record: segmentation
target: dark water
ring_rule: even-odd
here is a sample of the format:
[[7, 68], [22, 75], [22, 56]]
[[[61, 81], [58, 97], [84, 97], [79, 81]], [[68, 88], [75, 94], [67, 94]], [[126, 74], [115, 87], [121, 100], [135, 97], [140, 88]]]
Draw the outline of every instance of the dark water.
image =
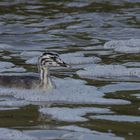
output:
[[[32, 52], [42, 52], [46, 50], [56, 51], [61, 54], [82, 52], [87, 57], [95, 56], [102, 59], [101, 60], [100, 64], [116, 64], [121, 65], [128, 62], [136, 62], [135, 66], [128, 66], [131, 68], [138, 68], [140, 67], [139, 63], [140, 57], [138, 53], [120, 53], [100, 48], [106, 42], [112, 40], [117, 40], [140, 39], [140, 1], [138, 0], [75, 0], [67, 1], [69, 0], [37, 0], [31, 1], [25, 0], [19, 1], [21, 0], [0, 0], [0, 49], [4, 44], [12, 46], [8, 49], [5, 48], [0, 50], [0, 61], [13, 63], [17, 68], [21, 67], [25, 69], [12, 70], [8, 73], [12, 72], [17, 73], [28, 72], [38, 72], [35, 64], [27, 64], [28, 57], [30, 58], [35, 57], [33, 53], [32, 56], [27, 55], [21, 56], [23, 51]], [[140, 123], [139, 119], [140, 111], [140, 100], [139, 98], [140, 88], [133, 88], [128, 90], [129, 86], [126, 89], [109, 92], [102, 98], [107, 99], [120, 99], [131, 102], [128, 104], [109, 104], [105, 103], [103, 104], [97, 103], [89, 104], [79, 103], [81, 104], [65, 103], [56, 103], [50, 106], [53, 107], [66, 107], [70, 108], [85, 107], [93, 107], [109, 109], [113, 112], [116, 117], [116, 120], [107, 119], [105, 116], [99, 119], [97, 116], [101, 116], [101, 114], [89, 112], [83, 116], [88, 120], [83, 122], [79, 121], [71, 122], [64, 120], [59, 120], [55, 119], [50, 116], [43, 116], [39, 111], [40, 105], [27, 105], [14, 110], [0, 111], [0, 127], [13, 128], [20, 130], [27, 130], [24, 132], [37, 137], [43, 137], [44, 133], [38, 130], [46, 130], [58, 129], [58, 130], [47, 134], [54, 135], [56, 139], [59, 129], [55, 127], [74, 125], [88, 129], [92, 131], [104, 132], [108, 134], [113, 133], [114, 135], [113, 139], [118, 137], [129, 140], [135, 139], [138, 140], [140, 136]], [[65, 77], [70, 77], [74, 79], [82, 79], [87, 82], [88, 85], [99, 88], [106, 85], [112, 85], [114, 80], [109, 80], [102, 78], [101, 80], [92, 78], [80, 77], [76, 73], [79, 69], [74, 68], [70, 70], [67, 69], [53, 70], [52, 76], [62, 79]], [[11, 95], [7, 96], [1, 95], [1, 101], [15, 100]], [[132, 79], [128, 80], [124, 80], [123, 82], [132, 84], [139, 83], [139, 80]], [[28, 130], [37, 130], [41, 133], [35, 133]], [[126, 116], [124, 120], [119, 118], [120, 115]], [[138, 120], [135, 120], [131, 121], [131, 117], [137, 117]], [[6, 69], [1, 72], [3, 73], [7, 73]], [[117, 80], [118, 83], [121, 83], [121, 80]], [[88, 139], [93, 139], [90, 136]]]

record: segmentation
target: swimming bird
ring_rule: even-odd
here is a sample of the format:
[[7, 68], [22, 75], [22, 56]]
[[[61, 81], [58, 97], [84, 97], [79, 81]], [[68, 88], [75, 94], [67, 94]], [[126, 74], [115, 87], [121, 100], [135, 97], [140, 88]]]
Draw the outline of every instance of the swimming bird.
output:
[[16, 75], [1, 75], [0, 78], [0, 86], [8, 87], [13, 88], [21, 88], [30, 89], [35, 88], [47, 90], [53, 88], [55, 88], [55, 86], [51, 79], [49, 68], [50, 67], [62, 66], [63, 67], [68, 67], [70, 66], [63, 61], [62, 61], [58, 54], [51, 52], [46, 52], [39, 56], [38, 61], [38, 68], [40, 75], [40, 79], [38, 76], [30, 75], [14, 76]]

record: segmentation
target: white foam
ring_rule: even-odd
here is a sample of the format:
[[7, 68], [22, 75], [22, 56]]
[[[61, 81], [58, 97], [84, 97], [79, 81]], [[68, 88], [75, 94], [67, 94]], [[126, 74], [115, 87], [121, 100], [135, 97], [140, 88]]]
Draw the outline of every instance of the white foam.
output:
[[34, 58], [29, 58], [28, 61], [27, 59], [25, 63], [27, 64], [31, 64], [36, 65], [38, 60], [38, 57], [32, 57]]
[[0, 52], [2, 50], [6, 50], [6, 51], [14, 48], [13, 47], [13, 46], [6, 44], [0, 44]]
[[138, 94], [133, 94], [131, 95], [138, 97], [136, 98], [140, 99], [140, 93], [136, 93]]
[[0, 69], [5, 69], [10, 68], [16, 66], [14, 64], [10, 62], [6, 62], [0, 61]]
[[0, 107], [5, 107], [3, 106], [9, 107], [7, 106], [12, 107], [22, 107], [30, 104], [28, 103], [30, 102], [22, 101], [18, 100], [20, 101], [17, 100], [16, 102], [16, 100], [12, 101], [9, 100], [5, 101], [0, 101]]
[[25, 72], [26, 70], [24, 68], [20, 67], [16, 67], [13, 63], [9, 62], [4, 62], [0, 61], [0, 72]]
[[25, 134], [22, 132], [17, 130], [4, 128], [0, 128], [0, 139], [3, 140], [38, 140], [36, 138]]
[[30, 104], [30, 103], [24, 100], [19, 100], [13, 97], [9, 96], [0, 96], [0, 110], [12, 110], [19, 109], [19, 108]]
[[129, 40], [113, 40], [108, 42], [104, 44], [104, 48], [111, 49], [115, 49], [113, 50], [117, 52], [128, 53], [139, 53], [140, 51], [140, 39], [131, 39]]
[[3, 59], [12, 59], [12, 57], [8, 56], [2, 56]]
[[70, 7], [74, 7], [79, 8], [84, 7], [90, 5], [91, 1], [76, 1], [74, 2], [66, 3], [65, 6]]
[[25, 58], [30, 57], [32, 57], [39, 56], [43, 53], [39, 51], [23, 51], [20, 55], [20, 56]]
[[1, 75], [6, 76], [29, 76], [31, 75], [37, 77], [40, 75], [38, 73], [30, 72], [27, 73], [27, 72], [18, 73], [12, 72], [8, 73], [0, 73], [0, 77]]
[[45, 103], [50, 102], [60, 103], [64, 103], [69, 104], [67, 103], [76, 104], [129, 104], [130, 102], [125, 100], [119, 99], [109, 99], [103, 98], [104, 94], [103, 92], [99, 91], [96, 87], [92, 86], [85, 85], [86, 82], [81, 80], [75, 80], [70, 78], [67, 78], [63, 79], [55, 79], [56, 86], [57, 88], [46, 92], [46, 91], [34, 89], [30, 90], [25, 90], [8, 88], [0, 87], [0, 95], [11, 95], [17, 98], [22, 99], [26, 101], [33, 102], [41, 102], [45, 104]]
[[87, 54], [90, 54], [90, 56], [93, 55], [94, 57], [95, 54], [101, 56], [112, 55], [112, 50], [108, 51], [110, 50], [97, 50], [99, 49], [92, 51], [92, 50], [84, 52]]
[[[93, 131], [87, 128], [80, 127], [75, 125], [70, 125], [66, 126], [61, 126], [57, 128], [64, 130], [69, 130], [78, 132], [89, 133], [93, 133]], [[94, 134], [96, 132], [98, 134], [100, 132], [94, 131]]]
[[21, 67], [15, 67], [13, 68], [9, 68], [1, 69], [0, 72], [25, 72], [27, 70]]
[[23, 51], [20, 55], [21, 58], [26, 60], [26, 62], [24, 63], [29, 64], [37, 64], [38, 57], [43, 53], [39, 51]]
[[16, 110], [20, 108], [17, 107], [0, 107], [0, 111], [4, 111], [11, 110]]
[[[93, 140], [91, 139], [100, 140], [104, 139], [109, 140], [124, 140], [124, 139], [120, 137], [116, 137], [115, 135], [108, 133], [102, 133], [98, 132], [92, 133], [87, 132], [73, 131], [67, 129], [69, 128], [64, 128], [64, 127], [62, 128], [58, 128], [62, 130], [55, 129], [53, 130], [33, 130], [23, 131], [27, 134], [32, 136], [36, 136], [38, 139], [45, 140], [57, 139], [76, 140]], [[75, 128], [78, 129], [78, 128], [79, 127]]]
[[76, 132], [86, 134], [91, 134], [98, 135], [102, 135], [115, 136], [114, 134], [109, 132], [110, 133], [104, 133], [93, 130], [91, 130], [87, 128], [80, 127], [75, 125], [67, 125], [69, 126], [64, 126], [58, 127], [59, 129], [66, 130], [70, 130], [72, 132]]
[[78, 108], [68, 108], [64, 107], [62, 108], [55, 107], [51, 108], [41, 108], [39, 111], [44, 114], [49, 115], [51, 115], [53, 119], [64, 121], [69, 122], [87, 121], [88, 119], [84, 117], [82, 117], [88, 113], [94, 113], [99, 114], [97, 113], [101, 114], [108, 113], [112, 113], [109, 109], [97, 108], [90, 107]]
[[62, 136], [62, 138], [72, 140], [125, 140], [123, 138], [119, 137], [113, 136], [110, 134], [105, 133], [95, 134], [86, 133], [80, 132], [73, 132], [66, 134]]
[[122, 79], [123, 81], [123, 77], [125, 80], [125, 76], [127, 79], [128, 77], [131, 78], [131, 77], [133, 78], [138, 77], [136, 78], [140, 78], [140, 68], [126, 68], [125, 66], [119, 65], [99, 65], [95, 64], [97, 65], [90, 65], [84, 68], [84, 70], [79, 70], [77, 73], [78, 75], [82, 77], [86, 77], [92, 79], [95, 77], [104, 78], [102, 77], [107, 78], [117, 78], [115, 77]]
[[135, 116], [123, 115], [96, 115], [89, 118], [97, 119], [108, 120], [112, 121], [125, 122], [140, 122], [140, 117], [139, 116]]
[[124, 66], [135, 67], [140, 67], [140, 62], [128, 62], [123, 64]]
[[83, 64], [92, 63], [96, 63], [101, 61], [101, 59], [97, 57], [84, 57], [84, 54], [81, 52], [77, 52], [75, 53], [70, 53], [62, 54], [61, 57], [66, 63], [71, 64]]
[[113, 92], [120, 91], [136, 90], [140, 90], [140, 83], [128, 82], [119, 82], [121, 83], [112, 84], [101, 87], [100, 90], [105, 93]]

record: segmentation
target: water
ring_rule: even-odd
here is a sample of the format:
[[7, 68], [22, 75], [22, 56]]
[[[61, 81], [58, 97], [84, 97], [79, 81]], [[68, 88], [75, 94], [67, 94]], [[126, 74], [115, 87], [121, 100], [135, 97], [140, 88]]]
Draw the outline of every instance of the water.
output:
[[23, 1], [15, 0], [1, 0], [0, 5], [0, 71], [1, 75], [12, 75], [33, 76], [38, 77], [38, 71], [36, 66], [37, 58], [40, 54], [46, 50], [54, 51], [60, 54], [61, 58], [71, 65], [72, 69], [56, 68], [51, 69], [53, 80], [56, 84], [57, 88], [47, 93], [43, 91], [23, 89], [15, 89], [0, 87], [0, 135], [2, 139], [52, 139], [59, 139], [63, 140], [68, 139], [72, 140], [74, 139], [79, 140], [106, 139], [114, 140], [133, 139], [137, 140], [140, 136], [140, 106], [139, 102], [140, 84], [140, 58], [139, 54], [140, 50], [140, 31], [139, 27], [140, 17], [140, 0], [118, 0], [114, 1], [108, 0], [104, 1], [102, 0], [73, 0], [69, 1], [65, 0], [58, 1], [44, 0], [36, 0], [32, 1], [22, 0]]

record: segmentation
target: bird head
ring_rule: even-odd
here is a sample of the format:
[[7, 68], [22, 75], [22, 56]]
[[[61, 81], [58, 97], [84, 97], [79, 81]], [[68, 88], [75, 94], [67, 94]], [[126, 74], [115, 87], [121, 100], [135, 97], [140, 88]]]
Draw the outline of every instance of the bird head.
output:
[[38, 62], [38, 63], [41, 68], [56, 67], [57, 66], [68, 67], [70, 66], [63, 61], [61, 59], [58, 54], [51, 52], [46, 52], [44, 53], [39, 57]]

